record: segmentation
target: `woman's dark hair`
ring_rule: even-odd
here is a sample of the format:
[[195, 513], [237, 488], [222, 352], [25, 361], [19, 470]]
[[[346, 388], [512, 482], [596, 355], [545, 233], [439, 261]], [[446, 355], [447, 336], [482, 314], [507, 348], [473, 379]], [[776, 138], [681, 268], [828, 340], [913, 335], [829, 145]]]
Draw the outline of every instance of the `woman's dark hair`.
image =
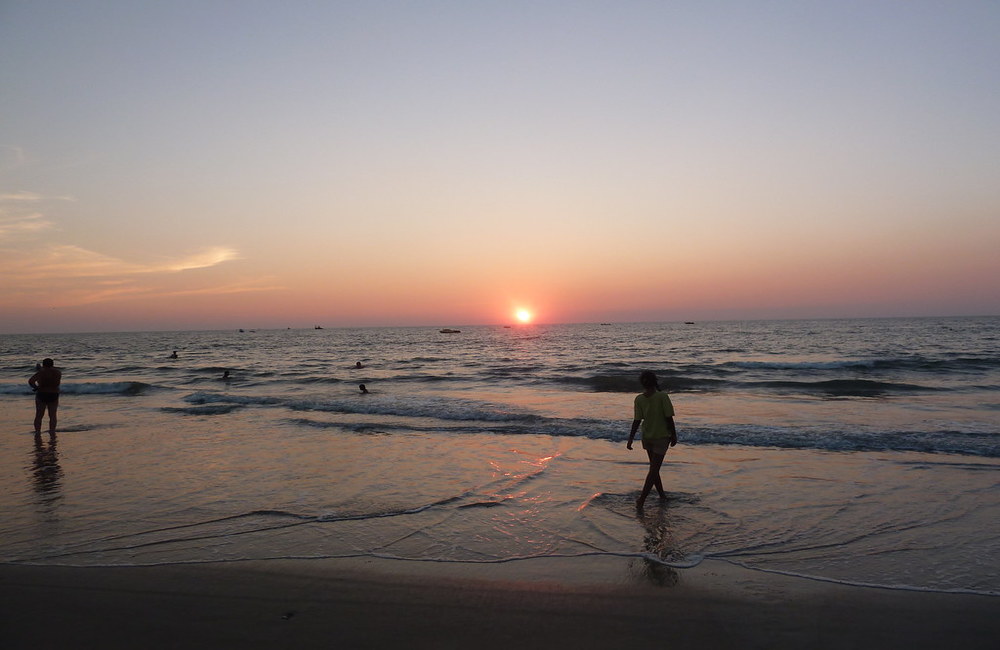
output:
[[641, 373], [639, 379], [641, 385], [645, 388], [652, 388], [659, 391], [660, 389], [656, 375], [651, 371], [646, 370]]

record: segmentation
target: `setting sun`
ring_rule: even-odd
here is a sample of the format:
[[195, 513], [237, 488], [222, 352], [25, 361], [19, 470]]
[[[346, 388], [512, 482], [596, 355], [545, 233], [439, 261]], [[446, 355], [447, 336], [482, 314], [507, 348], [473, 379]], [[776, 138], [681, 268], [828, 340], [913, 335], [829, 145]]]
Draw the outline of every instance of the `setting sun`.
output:
[[532, 314], [529, 310], [521, 308], [515, 312], [515, 316], [518, 321], [522, 323], [529, 323], [532, 319]]

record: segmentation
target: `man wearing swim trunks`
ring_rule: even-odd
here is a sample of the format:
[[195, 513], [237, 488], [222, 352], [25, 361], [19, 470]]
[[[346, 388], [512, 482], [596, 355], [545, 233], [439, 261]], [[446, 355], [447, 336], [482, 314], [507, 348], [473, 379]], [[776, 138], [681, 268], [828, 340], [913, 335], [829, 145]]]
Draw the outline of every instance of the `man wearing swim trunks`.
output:
[[45, 358], [42, 363], [42, 367], [27, 381], [35, 392], [36, 415], [34, 421], [34, 432], [40, 435], [43, 416], [48, 410], [49, 422], [49, 433], [54, 435], [57, 422], [57, 411], [59, 398], [61, 378], [61, 371], [54, 367], [54, 361], [50, 358]]

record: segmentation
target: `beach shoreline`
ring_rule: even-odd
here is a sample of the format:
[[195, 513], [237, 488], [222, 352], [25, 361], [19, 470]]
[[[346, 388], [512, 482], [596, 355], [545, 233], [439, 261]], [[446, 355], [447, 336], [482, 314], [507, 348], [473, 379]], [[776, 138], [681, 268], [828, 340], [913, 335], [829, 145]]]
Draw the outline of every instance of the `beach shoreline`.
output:
[[243, 648], [312, 647], [378, 648], [394, 644], [409, 648], [473, 647], [478, 648], [539, 647], [568, 643], [579, 648], [625, 647], [659, 641], [673, 648], [896, 648], [993, 648], [1000, 633], [1000, 597], [896, 590], [840, 585], [753, 571], [712, 559], [690, 569], [646, 572], [641, 558], [546, 558], [497, 564], [437, 563], [360, 558], [329, 560], [286, 560], [131, 567], [79, 567], [0, 565], [0, 643], [6, 648], [100, 647], [104, 648], [239, 647]]

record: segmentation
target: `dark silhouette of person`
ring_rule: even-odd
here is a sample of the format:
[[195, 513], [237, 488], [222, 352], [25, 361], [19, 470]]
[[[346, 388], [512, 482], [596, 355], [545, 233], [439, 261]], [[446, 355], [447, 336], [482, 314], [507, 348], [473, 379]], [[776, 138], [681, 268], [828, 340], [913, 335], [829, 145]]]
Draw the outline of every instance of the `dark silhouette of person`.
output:
[[176, 350], [174, 350], [170, 356], [168, 358], [174, 359], [178, 358], [178, 355]]
[[230, 371], [226, 370], [225, 370], [221, 378], [219, 379], [226, 381], [230, 380], [231, 379], [230, 375]]
[[363, 364], [359, 361], [357, 363], [356, 361], [355, 367], [356, 369], [360, 369], [364, 368]]
[[637, 508], [641, 509], [654, 485], [661, 499], [666, 498], [659, 472], [668, 448], [676, 445], [677, 437], [672, 404], [668, 395], [660, 389], [656, 375], [650, 371], [645, 371], [640, 374], [640, 382], [645, 391], [635, 397], [634, 404], [634, 416], [626, 448], [631, 450], [637, 430], [642, 426], [642, 446], [646, 450], [649, 460], [649, 468], [642, 491], [636, 502]]
[[361, 394], [369, 394], [369, 392], [366, 387], [365, 384], [359, 384], [359, 389]]
[[35, 400], [36, 412], [34, 422], [34, 430], [36, 434], [40, 433], [43, 416], [47, 410], [49, 419], [49, 433], [54, 436], [57, 423], [57, 411], [59, 402], [61, 378], [62, 374], [60, 369], [54, 367], [54, 362], [50, 357], [43, 360], [41, 369], [29, 378], [28, 382], [35, 394]]

